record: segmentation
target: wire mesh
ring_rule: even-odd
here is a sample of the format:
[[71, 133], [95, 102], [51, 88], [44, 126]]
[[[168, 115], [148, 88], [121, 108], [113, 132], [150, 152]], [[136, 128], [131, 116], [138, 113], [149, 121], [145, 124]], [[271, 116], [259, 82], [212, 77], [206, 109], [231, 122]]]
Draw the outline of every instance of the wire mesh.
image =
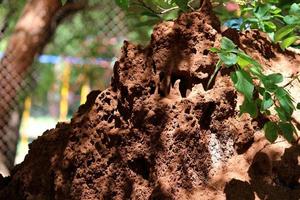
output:
[[0, 81], [4, 81], [4, 83], [1, 83], [2, 86], [0, 94], [0, 111], [1, 115], [0, 122], [0, 159], [3, 164], [7, 169], [11, 169], [13, 167], [15, 154], [16, 154], [16, 147], [19, 135], [18, 132], [20, 123], [22, 108], [22, 96], [28, 93], [29, 89], [33, 88], [32, 82], [33, 84], [33, 73], [18, 74], [13, 70], [8, 67], [11, 65], [0, 65], [3, 66], [0, 72]]
[[[16, 148], [19, 136], [19, 131], [24, 99], [24, 97], [37, 85], [37, 78], [39, 75], [39, 68], [32, 68], [24, 72], [18, 72], [13, 68], [11, 67], [10, 63], [14, 58], [8, 53], [1, 59], [0, 72], [0, 94], [0, 169], [3, 173], [2, 165], [4, 165], [6, 169], [11, 170], [14, 165], [14, 161], [16, 153]], [[128, 33], [125, 21], [124, 20], [124, 13], [115, 5], [114, 1], [108, 0], [103, 0], [101, 6], [101, 10], [104, 14], [102, 19], [98, 19], [101, 21], [101, 30], [99, 30], [99, 36], [104, 37], [108, 39], [114, 37], [124, 37]], [[94, 24], [86, 24], [91, 26]]]

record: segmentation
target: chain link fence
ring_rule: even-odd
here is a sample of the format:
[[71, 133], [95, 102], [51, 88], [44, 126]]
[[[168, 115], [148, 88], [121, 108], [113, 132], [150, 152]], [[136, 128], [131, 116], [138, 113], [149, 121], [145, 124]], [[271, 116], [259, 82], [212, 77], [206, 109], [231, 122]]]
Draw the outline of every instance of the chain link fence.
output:
[[[19, 136], [20, 123], [22, 116], [24, 100], [26, 96], [37, 86], [40, 71], [39, 69], [41, 66], [36, 68], [32, 68], [24, 74], [11, 73], [14, 71], [2, 66], [0, 70], [0, 81], [5, 83], [5, 87], [0, 88], [0, 98], [2, 98], [0, 102], [0, 112], [2, 117], [0, 117], [0, 172], [4, 175], [8, 175], [10, 170], [13, 168], [16, 154], [16, 147], [18, 142]], [[103, 0], [100, 9], [104, 16], [98, 21], [101, 23], [98, 35], [100, 37], [109, 39], [113, 37], [120, 37], [125, 38], [128, 32], [125, 20], [125, 14], [115, 5], [114, 1], [108, 0]], [[87, 22], [87, 26], [93, 26], [92, 23]], [[5, 61], [2, 57], [2, 62]]]
[[[11, 73], [13, 72], [7, 68], [3, 67], [0, 72], [2, 78], [0, 81], [4, 81], [6, 83], [0, 85], [5, 85], [5, 87], [0, 89], [1, 90], [0, 94], [2, 99], [0, 106], [0, 111], [4, 117], [0, 118], [0, 161], [1, 159], [0, 169], [3, 174], [9, 174], [8, 170], [12, 168], [14, 164], [14, 160], [16, 153], [16, 147], [19, 136], [19, 129], [23, 107], [22, 103], [25, 95], [34, 87], [33, 82], [35, 75], [32, 70], [24, 75], [15, 73]], [[17, 81], [19, 80], [24, 80], [21, 82]], [[19, 89], [20, 87], [20, 91], [16, 91]]]

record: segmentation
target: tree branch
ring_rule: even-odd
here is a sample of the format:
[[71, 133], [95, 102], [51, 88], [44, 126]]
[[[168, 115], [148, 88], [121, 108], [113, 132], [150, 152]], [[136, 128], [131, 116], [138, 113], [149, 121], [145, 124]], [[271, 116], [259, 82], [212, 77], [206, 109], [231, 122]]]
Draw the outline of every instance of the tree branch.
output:
[[70, 16], [81, 10], [82, 10], [88, 7], [88, 0], [80, 0], [76, 1], [68, 0], [66, 4], [60, 8], [60, 9], [55, 16], [52, 22], [51, 29], [54, 31], [58, 24], [59, 24], [65, 19]]

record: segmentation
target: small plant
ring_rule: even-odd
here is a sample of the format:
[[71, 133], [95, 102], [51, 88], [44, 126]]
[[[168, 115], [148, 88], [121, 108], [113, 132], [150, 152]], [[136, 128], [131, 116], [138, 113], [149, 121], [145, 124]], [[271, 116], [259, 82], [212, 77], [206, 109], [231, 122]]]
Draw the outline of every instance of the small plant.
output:
[[[274, 142], [280, 133], [287, 141], [291, 142], [297, 132], [294, 126], [291, 122], [293, 112], [300, 106], [299, 104], [295, 107], [293, 99], [285, 88], [292, 83], [290, 82], [284, 86], [280, 85], [283, 81], [283, 76], [278, 73], [269, 74], [267, 75], [262, 72], [262, 67], [259, 63], [239, 49], [237, 47], [230, 39], [223, 37], [221, 41], [221, 48], [211, 48], [211, 51], [217, 53], [220, 58], [213, 74], [209, 81], [208, 85], [209, 85], [221, 67], [234, 67], [235, 70], [231, 73], [231, 78], [237, 91], [244, 95], [244, 100], [240, 108], [240, 114], [247, 113], [254, 119], [258, 117], [259, 115], [268, 116], [273, 113], [277, 116], [276, 120], [265, 123], [264, 128], [266, 138], [271, 142]], [[294, 80], [300, 81], [298, 75]]]
[[199, 2], [196, 0], [138, 0], [115, 0], [116, 4], [120, 7], [126, 12], [127, 20], [128, 27], [133, 29], [135, 31], [130, 35], [132, 36], [141, 43], [148, 41], [149, 39], [154, 25], [162, 21], [166, 21], [176, 19], [181, 12], [186, 12], [193, 9], [194, 4], [190, 5], [195, 1]]
[[144, 8], [145, 10], [142, 14], [150, 16], [161, 17], [159, 16], [165, 14], [168, 12], [175, 10], [180, 10], [185, 12], [194, 8], [189, 4], [194, 1], [192, 0], [151, 0], [153, 1], [145, 0], [115, 0], [118, 6], [119, 6], [124, 9], [128, 9], [130, 7], [139, 6], [140, 8]]
[[283, 16], [283, 20], [286, 24], [286, 25], [280, 28], [275, 34], [274, 38], [274, 42], [278, 42], [281, 41], [280, 44], [281, 48], [284, 49], [285, 49], [293, 44], [298, 40], [300, 39], [300, 38], [296, 33], [300, 26], [300, 4], [293, 3], [295, 4], [292, 4], [289, 10], [289, 14], [284, 17]]
[[[263, 1], [259, 0], [247, 1], [241, 1], [235, 0], [235, 2], [239, 3], [241, 8], [240, 17], [242, 18], [231, 20], [236, 22], [234, 24], [242, 22], [241, 26], [235, 28], [240, 28], [241, 30], [250, 29], [258, 29], [267, 33], [274, 42], [280, 44], [280, 46], [283, 50], [294, 44], [300, 38], [297, 32], [300, 26], [300, 4], [294, 3], [290, 6], [289, 10], [285, 12], [275, 5], [280, 1], [276, 0], [267, 0]], [[145, 26], [153, 25], [162, 20], [168, 20], [176, 18], [180, 12], [188, 12], [197, 9], [199, 5], [199, 0], [126, 0], [114, 0], [118, 5], [132, 15], [136, 17], [138, 15], [141, 17], [140, 22], [135, 26]], [[220, 17], [225, 14], [229, 19], [231, 15], [226, 12], [221, 12]], [[287, 12], [287, 16], [282, 14]]]
[[276, 31], [277, 27], [274, 21], [279, 20], [283, 17], [279, 14], [281, 13], [281, 9], [280, 9], [273, 4], [265, 3], [263, 4], [258, 1], [253, 1], [250, 3], [244, 5], [246, 5], [242, 10], [242, 16], [244, 16], [244, 22], [242, 26], [242, 28], [244, 28], [248, 27], [252, 29], [259, 29], [263, 31], [264, 32], [271, 33]]
[[291, 5], [287, 15], [285, 16], [282, 15], [282, 10], [275, 5], [277, 1], [275, 0], [263, 3], [257, 0], [254, 0], [249, 3], [243, 4], [241, 11], [241, 15], [243, 19], [243, 23], [241, 27], [242, 30], [249, 29], [258, 29], [269, 34], [270, 38], [276, 43], [280, 43], [280, 46], [283, 50], [292, 45], [300, 38], [296, 33], [299, 28], [300, 22], [300, 4], [294, 3]]

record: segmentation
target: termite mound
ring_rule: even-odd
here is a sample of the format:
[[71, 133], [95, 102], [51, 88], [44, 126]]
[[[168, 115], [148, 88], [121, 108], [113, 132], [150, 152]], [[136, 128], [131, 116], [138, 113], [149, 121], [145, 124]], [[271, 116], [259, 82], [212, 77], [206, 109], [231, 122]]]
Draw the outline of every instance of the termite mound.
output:
[[206, 86], [219, 58], [208, 49], [219, 46], [222, 35], [229, 37], [242, 49], [251, 55], [268, 68], [280, 70], [280, 66], [284, 61], [287, 73], [299, 70], [292, 67], [300, 64], [299, 56], [289, 52], [283, 52], [269, 41], [266, 36], [257, 31], [249, 31], [241, 33], [229, 29], [222, 33], [219, 21], [211, 10], [209, 2], [201, 11], [183, 14], [175, 21], [162, 23], [155, 26], [150, 43], [146, 48], [125, 41], [121, 56], [114, 66], [114, 72], [110, 87], [103, 91], [93, 91], [69, 123], [58, 123], [55, 129], [47, 131], [30, 145], [30, 150], [23, 163], [15, 167], [10, 177], [0, 178], [0, 199], [22, 200], [27, 199], [139, 199], [253, 199], [257, 197], [261, 199], [298, 199], [300, 190], [298, 179], [300, 175], [299, 166], [295, 160], [300, 153], [298, 146], [278, 145], [269, 145], [262, 136], [259, 123], [244, 115], [240, 117], [237, 109], [241, 96], [236, 92], [230, 79], [230, 70], [224, 69], [219, 72], [210, 87]]

